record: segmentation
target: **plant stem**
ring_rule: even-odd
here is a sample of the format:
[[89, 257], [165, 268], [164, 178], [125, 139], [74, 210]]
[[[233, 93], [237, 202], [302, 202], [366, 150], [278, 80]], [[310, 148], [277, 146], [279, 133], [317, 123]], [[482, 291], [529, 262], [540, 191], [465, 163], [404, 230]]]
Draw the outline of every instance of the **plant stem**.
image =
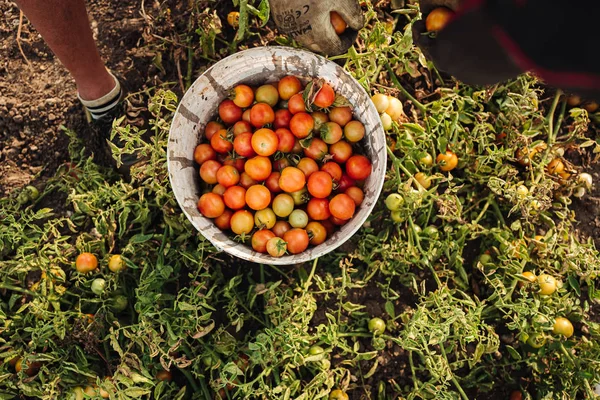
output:
[[[451, 380], [456, 387], [459, 392], [461, 396], [464, 400], [469, 400], [468, 396], [466, 394], [459, 383], [454, 374], [451, 371]], [[442, 353], [447, 363], [448, 361], [444, 345], [443, 346], [443, 342], [439, 347], [440, 347]]]
[[394, 84], [422, 113], [425, 113], [426, 108], [425, 107], [425, 106], [415, 99], [400, 83], [388, 62], [386, 62], [386, 67], [390, 76], [391, 79]]
[[316, 258], [313, 263], [313, 265], [310, 273], [305, 283], [304, 288], [305, 291], [308, 291], [309, 288], [311, 283], [312, 279], [314, 276], [319, 258]]
[[547, 117], [546, 119], [548, 124], [548, 137], [547, 141], [548, 147], [546, 151], [550, 151], [550, 149], [554, 142], [554, 116], [557, 105], [560, 98], [562, 94], [562, 90], [557, 90]]
[[192, 387], [192, 388], [194, 391], [196, 393], [200, 391], [200, 389], [192, 376], [190, 372], [183, 368], [178, 368], [180, 371], [186, 378]]

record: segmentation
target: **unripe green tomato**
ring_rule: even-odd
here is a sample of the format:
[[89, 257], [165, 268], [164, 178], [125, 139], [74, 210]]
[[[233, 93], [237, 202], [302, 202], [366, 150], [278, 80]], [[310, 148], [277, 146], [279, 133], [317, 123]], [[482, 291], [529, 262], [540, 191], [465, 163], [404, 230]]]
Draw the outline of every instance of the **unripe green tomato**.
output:
[[567, 319], [563, 317], [558, 317], [555, 319], [555, 323], [553, 327], [553, 333], [555, 334], [559, 334], [565, 336], [566, 338], [570, 338], [574, 333], [574, 328], [571, 322]]
[[386, 326], [385, 322], [380, 318], [375, 317], [370, 320], [368, 324], [368, 328], [371, 333], [378, 335], [382, 334], [385, 332]]
[[419, 159], [419, 163], [423, 166], [427, 167], [431, 167], [433, 163], [433, 157], [430, 155], [432, 154], [427, 153], [426, 155]]
[[526, 197], [529, 193], [529, 191], [527, 187], [523, 185], [519, 185], [517, 188], [517, 192], [518, 196], [522, 198]]
[[391, 193], [393, 194], [388, 195], [385, 201], [385, 204], [389, 211], [395, 211], [399, 209], [403, 204], [404, 203], [404, 199], [400, 194], [396, 193]]
[[540, 348], [545, 345], [546, 341], [546, 337], [542, 334], [541, 333], [537, 333], [530, 336], [527, 341], [527, 344], [534, 348]]
[[482, 265], [486, 265], [492, 262], [492, 257], [488, 254], [483, 254], [479, 257], [479, 261]]
[[382, 113], [380, 116], [380, 117], [382, 124], [383, 127], [385, 131], [389, 131], [392, 129], [393, 123], [392, 118], [386, 113]]
[[557, 285], [556, 279], [552, 276], [551, 275], [543, 274], [538, 277], [538, 281], [540, 288], [540, 294], [545, 295], [550, 295], [554, 293], [556, 291]]
[[34, 200], [38, 199], [39, 197], [39, 192], [37, 188], [33, 186], [29, 185], [25, 187], [25, 189], [28, 193], [28, 195], [29, 199]]
[[127, 297], [123, 295], [117, 295], [113, 297], [112, 302], [112, 307], [116, 312], [120, 312], [124, 311], [127, 307], [128, 303]]
[[99, 278], [95, 278], [91, 285], [91, 289], [93, 293], [99, 296], [103, 294], [105, 290], [106, 284], [106, 283], [105, 279]]
[[320, 346], [316, 345], [314, 345], [309, 348], [309, 354], [312, 355], [318, 355], [324, 353], [324, 349]]
[[428, 237], [435, 240], [436, 239], [438, 238], [439, 234], [439, 233], [438, 229], [434, 226], [430, 225], [431, 226], [427, 226], [423, 231], [423, 234]]
[[391, 212], [391, 217], [392, 221], [396, 223], [400, 223], [404, 222], [404, 219], [400, 211], [396, 210]]

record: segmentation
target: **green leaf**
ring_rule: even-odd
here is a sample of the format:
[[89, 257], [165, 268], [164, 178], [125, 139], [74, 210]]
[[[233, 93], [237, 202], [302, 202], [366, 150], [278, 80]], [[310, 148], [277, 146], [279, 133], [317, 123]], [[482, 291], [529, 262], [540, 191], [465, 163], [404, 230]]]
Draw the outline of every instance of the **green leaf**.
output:
[[579, 283], [576, 277], [572, 275], [569, 275], [567, 279], [569, 284], [573, 290], [574, 290], [577, 295], [577, 296], [581, 296], [581, 291]]
[[518, 361], [522, 359], [521, 354], [515, 349], [511, 346], [510, 345], [506, 345], [506, 348], [509, 353], [514, 360]]

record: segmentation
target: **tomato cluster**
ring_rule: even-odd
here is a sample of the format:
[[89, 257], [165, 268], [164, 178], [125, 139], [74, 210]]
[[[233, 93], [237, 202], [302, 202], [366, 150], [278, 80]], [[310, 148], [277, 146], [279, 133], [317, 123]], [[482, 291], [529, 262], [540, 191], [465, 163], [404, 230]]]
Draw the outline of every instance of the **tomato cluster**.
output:
[[332, 87], [321, 79], [313, 79], [304, 87], [296, 76], [286, 76], [275, 84], [265, 84], [255, 89], [241, 83], [232, 90], [230, 98], [223, 101], [218, 107], [219, 119], [208, 123], [205, 128], [203, 140], [194, 150], [194, 159], [198, 165], [200, 178], [208, 187], [197, 203], [198, 209], [203, 216], [213, 219], [216, 226], [224, 231], [231, 232], [243, 240], [250, 237], [250, 244], [255, 251], [279, 257], [287, 253], [298, 254], [306, 250], [309, 245], [319, 245], [332, 235], [336, 228], [347, 223], [354, 215], [364, 198], [362, 184], [371, 174], [371, 161], [360, 153], [360, 143], [365, 134], [365, 127], [360, 121], [353, 119], [353, 111], [344, 99], [336, 95]]

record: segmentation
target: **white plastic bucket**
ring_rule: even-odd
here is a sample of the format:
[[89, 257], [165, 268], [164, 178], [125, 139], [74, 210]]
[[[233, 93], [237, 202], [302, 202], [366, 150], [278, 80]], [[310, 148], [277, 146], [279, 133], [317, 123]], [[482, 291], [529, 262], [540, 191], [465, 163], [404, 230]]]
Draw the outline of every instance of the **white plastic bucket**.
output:
[[[276, 265], [289, 265], [309, 261], [332, 251], [344, 243], [359, 229], [369, 216], [379, 196], [384, 182], [387, 161], [385, 134], [378, 113], [366, 92], [354, 78], [335, 63], [313, 53], [286, 47], [259, 47], [237, 53], [218, 62], [199, 77], [185, 94], [179, 105], [170, 129], [167, 153], [169, 176], [172, 188], [179, 205], [194, 227], [217, 248], [237, 257], [254, 262]], [[288, 255], [278, 258], [256, 252], [249, 246], [236, 242], [214, 225], [212, 221], [202, 216], [197, 209], [197, 202], [201, 194], [200, 178], [193, 160], [194, 149], [201, 140], [206, 123], [214, 119], [220, 102], [227, 98], [230, 90], [237, 85], [243, 83], [256, 86], [264, 83], [277, 81], [288, 74], [300, 77], [320, 77], [329, 82], [337, 93], [347, 98], [353, 107], [354, 116], [364, 124], [366, 129], [364, 144], [367, 155], [372, 160], [372, 172], [364, 185], [365, 199], [352, 219], [322, 244], [297, 255]]]

